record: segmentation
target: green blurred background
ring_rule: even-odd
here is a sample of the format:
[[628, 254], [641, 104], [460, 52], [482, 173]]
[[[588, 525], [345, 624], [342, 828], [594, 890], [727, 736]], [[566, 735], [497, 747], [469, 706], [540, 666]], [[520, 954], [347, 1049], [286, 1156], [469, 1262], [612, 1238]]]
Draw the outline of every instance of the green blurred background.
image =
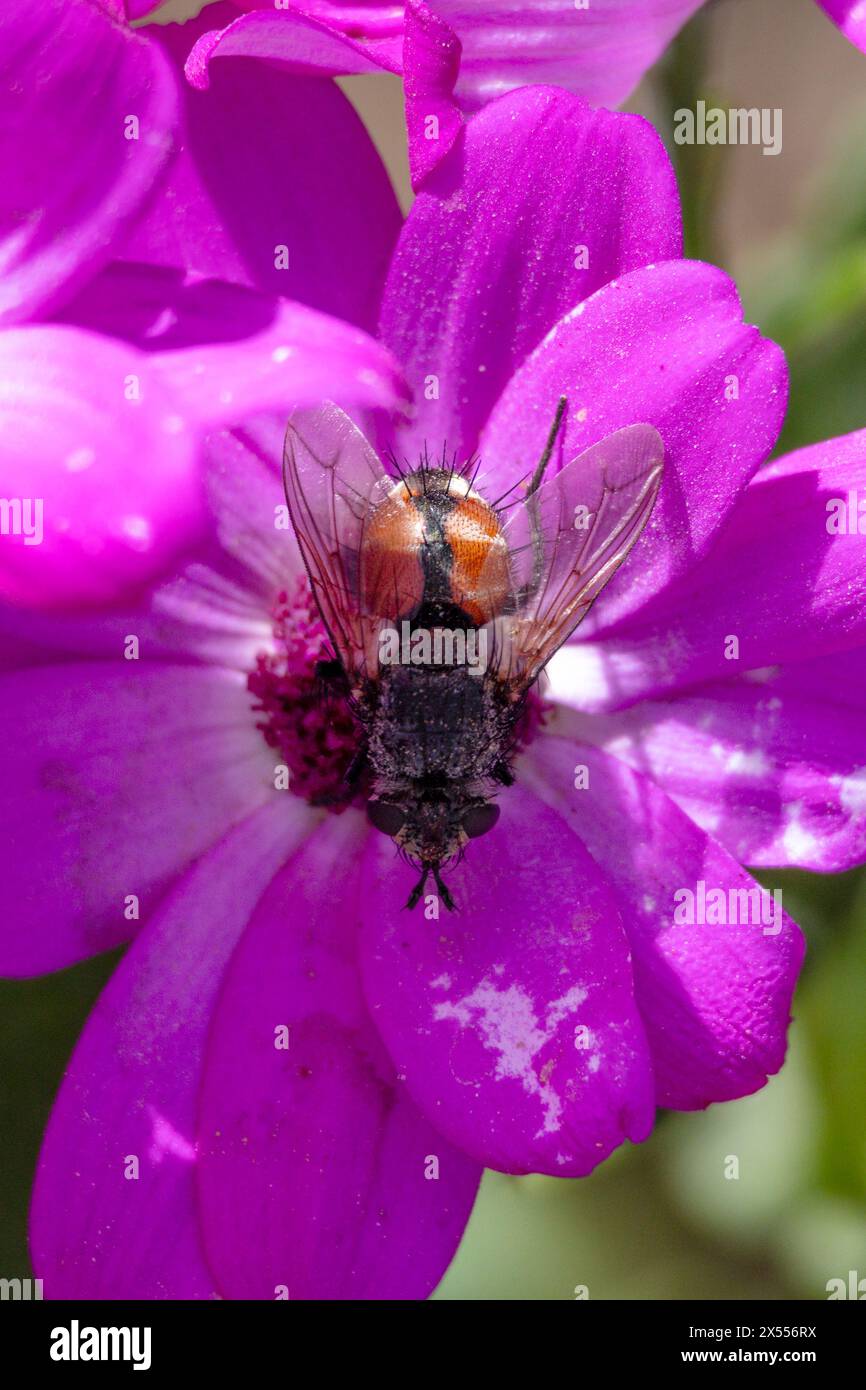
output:
[[[825, 1298], [827, 1280], [866, 1270], [866, 875], [860, 872], [832, 878], [796, 873], [762, 874], [762, 882], [783, 888], [785, 907], [805, 929], [810, 949], [795, 1003], [789, 1058], [781, 1074], [756, 1096], [694, 1115], [663, 1113], [648, 1143], [622, 1149], [588, 1180], [488, 1176], [459, 1254], [435, 1296], [455, 1300], [571, 1299], [582, 1285], [593, 1299]], [[791, 404], [781, 446], [787, 449], [866, 426], [866, 58], [847, 45], [810, 0], [718, 0], [697, 16], [628, 106], [653, 118], [678, 163], [686, 218], [687, 253], [723, 265], [740, 285], [747, 316], [786, 349], [791, 372]], [[39, 1140], [67, 1059], [92, 1004], [119, 957], [115, 954], [41, 980], [0, 984], [0, 1273], [8, 1277], [27, 1274], [26, 1211]], [[750, 147], [673, 147], [672, 112], [700, 98], [717, 105], [782, 108], [784, 149], [773, 159]], [[346, 79], [343, 84], [381, 149], [405, 208], [409, 203], [399, 82], [385, 77]], [[726, 1162], [733, 1154], [739, 1161], [739, 1179], [725, 1178]]]

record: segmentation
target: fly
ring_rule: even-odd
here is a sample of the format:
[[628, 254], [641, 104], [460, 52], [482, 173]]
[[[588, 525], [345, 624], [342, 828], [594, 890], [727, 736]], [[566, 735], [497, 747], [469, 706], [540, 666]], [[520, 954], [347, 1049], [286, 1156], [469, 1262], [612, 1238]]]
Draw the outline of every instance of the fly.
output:
[[528, 694], [555, 651], [568, 639], [639, 537], [651, 514], [663, 473], [663, 444], [649, 424], [632, 424], [605, 437], [553, 474], [548, 471], [567, 407], [564, 396], [558, 403], [542, 456], [523, 488], [491, 503], [476, 484], [478, 464], [423, 460], [392, 475], [352, 421], [333, 404], [294, 416], [287, 431], [283, 468], [287, 503], [315, 599], [336, 655], [320, 669], [346, 693], [359, 726], [359, 746], [348, 777], [357, 779], [366, 767], [373, 776], [366, 814], [377, 829], [390, 836], [420, 871], [406, 907], [415, 907], [431, 877], [446, 908], [456, 906], [441, 871], [471, 840], [491, 832], [500, 814], [494, 797], [512, 782], [515, 736]]

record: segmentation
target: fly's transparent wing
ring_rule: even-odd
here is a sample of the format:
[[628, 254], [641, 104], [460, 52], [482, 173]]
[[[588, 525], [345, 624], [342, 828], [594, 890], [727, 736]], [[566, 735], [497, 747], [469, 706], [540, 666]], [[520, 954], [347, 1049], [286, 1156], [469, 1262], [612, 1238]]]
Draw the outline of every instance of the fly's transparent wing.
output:
[[347, 675], [365, 673], [375, 662], [375, 649], [379, 620], [366, 612], [362, 594], [361, 558], [365, 533], [371, 514], [394, 486], [373, 449], [349, 417], [330, 402], [320, 409], [295, 412], [289, 423], [284, 446], [283, 477], [289, 511], [320, 615]]
[[654, 427], [638, 423], [615, 432], [583, 452], [557, 474], [545, 480], [535, 494], [515, 505], [504, 529], [511, 559], [511, 613], [497, 622], [497, 645], [500, 665], [519, 690], [528, 687], [578, 625], [599, 593], [623, 562], [649, 519], [662, 480], [664, 444]]

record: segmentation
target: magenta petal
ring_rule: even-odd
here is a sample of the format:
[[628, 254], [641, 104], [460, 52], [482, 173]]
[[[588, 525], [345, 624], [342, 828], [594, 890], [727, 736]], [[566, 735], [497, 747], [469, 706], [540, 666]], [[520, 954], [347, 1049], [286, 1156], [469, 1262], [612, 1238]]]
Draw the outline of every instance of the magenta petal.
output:
[[34, 607], [65, 607], [111, 601], [160, 574], [200, 534], [205, 522], [196, 433], [182, 417], [162, 372], [132, 348], [67, 326], [37, 326], [7, 330], [0, 337], [0, 468], [3, 495], [19, 508], [0, 540], [0, 596]]
[[817, 0], [817, 2], [829, 17], [838, 25], [842, 32], [855, 46], [866, 53], [866, 6], [862, 0]]
[[31, 1244], [35, 1268], [48, 1299], [206, 1299], [219, 1292], [205, 1260], [198, 1226], [194, 1188], [196, 1103], [206, 1034], [225, 965], [260, 893], [291, 846], [281, 806], [272, 803], [224, 838], [186, 877], [120, 964], [87, 1023], [52, 1111], [41, 1154], [31, 1214]]
[[55, 308], [84, 276], [104, 264], [171, 158], [178, 112], [175, 77], [159, 48], [113, 22], [99, 5], [85, 0], [36, 0], [22, 5], [4, 5], [0, 17], [0, 159], [0, 321], [16, 322]]
[[369, 6], [360, 25], [357, 10], [324, 4], [315, 15], [315, 3], [302, 6], [307, 13], [295, 8], [256, 9], [239, 17], [223, 29], [206, 32], [194, 45], [186, 65], [187, 78], [196, 88], [206, 88], [213, 75], [209, 66], [214, 59], [236, 57], [265, 59], [296, 74], [346, 75], [381, 70], [400, 72], [402, 51], [402, 13], [394, 7]]
[[[598, 749], [546, 735], [535, 743], [526, 757], [546, 794], [557, 806], [567, 807], [572, 826], [619, 894], [631, 949], [637, 1000], [650, 1043], [659, 1105], [688, 1110], [751, 1093], [782, 1065], [793, 990], [804, 952], [800, 929], [782, 912], [769, 929], [761, 925], [684, 925], [674, 921], [675, 893], [686, 888], [696, 895], [701, 881], [709, 888], [755, 890], [756, 884], [721, 846], [699, 829], [654, 783]], [[575, 768], [588, 768], [588, 787], [575, 791]]]
[[17, 976], [44, 973], [114, 946], [132, 936], [178, 873], [231, 825], [274, 796], [273, 759], [257, 729], [242, 675], [212, 669], [148, 664], [146, 648], [138, 661], [126, 661], [121, 641], [113, 663], [74, 664], [16, 672], [0, 678], [2, 764], [0, 914], [3, 931], [0, 973]]
[[[583, 737], [653, 778], [701, 827], [713, 835], [737, 860], [756, 866], [797, 866], [823, 872], [841, 872], [866, 860], [866, 743], [863, 731], [863, 704], [843, 705], [830, 686], [846, 690], [852, 665], [866, 675], [866, 650], [834, 655], [824, 697], [808, 692], [797, 666], [787, 667], [760, 683], [734, 682], [704, 686], [671, 702], [647, 701], [607, 718], [594, 715], [575, 722]], [[816, 664], [826, 672], [826, 660]]]
[[209, 435], [203, 447], [205, 486], [212, 528], [209, 543], [197, 549], [191, 561], [141, 595], [138, 603], [97, 610], [39, 612], [0, 602], [0, 626], [8, 665], [49, 664], [71, 658], [115, 659], [129, 633], [137, 635], [147, 660], [205, 662], [247, 675], [254, 667], [257, 653], [270, 645], [275, 596], [295, 583], [303, 567], [292, 533], [274, 526], [275, 508], [285, 504], [281, 473], [285, 420], [280, 417], [258, 417], [237, 433], [221, 431]]
[[437, 1284], [454, 1253], [473, 1202], [480, 1173], [479, 1166], [454, 1149], [421, 1116], [400, 1085], [367, 1014], [359, 985], [356, 962], [357, 861], [367, 831], [359, 817], [329, 818], [299, 854], [285, 866], [259, 904], [228, 969], [210, 1035], [201, 1097], [199, 1195], [205, 1246], [220, 1289], [226, 1297], [265, 1299], [421, 1299]]
[[371, 849], [362, 895], [362, 961], [365, 989], [375, 1022], [408, 1089], [426, 1115], [454, 1143], [486, 1165], [507, 1172], [579, 1176], [588, 1173], [626, 1139], [645, 1139], [653, 1123], [652, 1079], [644, 1033], [635, 1005], [628, 951], [617, 904], [602, 874], [560, 817], [519, 786], [502, 798], [500, 823], [488, 836], [469, 845], [464, 859], [447, 876], [459, 910], [433, 918], [430, 897], [409, 913], [403, 907], [417, 872], [398, 865], [392, 845], [380, 836]]
[[460, 70], [461, 43], [446, 23], [419, 0], [407, 0], [403, 57], [408, 148], [413, 187], [417, 189], [424, 179], [451, 148], [462, 126], [462, 117], [453, 99], [454, 86]]
[[[532, 88], [495, 101], [469, 123], [452, 150], [425, 182], [402, 231], [386, 287], [381, 320], [383, 338], [404, 364], [416, 398], [417, 420], [406, 441], [409, 451], [426, 443], [471, 452], [492, 406], [519, 364], [568, 310], [613, 277], [650, 261], [680, 254], [680, 220], [676, 186], [668, 158], [653, 128], [639, 117], [592, 110], [578, 98], [554, 89]], [[512, 437], [502, 459], [511, 458], [519, 441]], [[588, 247], [589, 265], [583, 269], [582, 246]]]
[[[180, 155], [124, 251], [128, 259], [173, 266], [301, 302], [373, 330], [385, 275], [401, 221], [395, 195], [378, 153], [346, 96], [330, 81], [298, 77], [249, 59], [216, 63], [208, 90], [195, 92], [184, 82], [185, 111]], [[188, 46], [187, 25], [151, 31], [176, 52]], [[243, 20], [281, 22], [287, 19], [285, 12], [257, 12]]]
[[[436, 0], [435, 9], [463, 41], [464, 55], [457, 92], [463, 109], [472, 110], [511, 89], [541, 82], [578, 91], [597, 105], [614, 106], [624, 99], [703, 0], [596, 0], [581, 10], [572, 4], [553, 7], [542, 0], [502, 0], [494, 7], [469, 0]], [[275, 15], [258, 10], [200, 42], [189, 67], [194, 81], [201, 82], [210, 54], [244, 53], [279, 61], [296, 70], [311, 67], [337, 72], [367, 71], [366, 63], [400, 71], [402, 6], [382, 4], [342, 5], [325, 0], [294, 0], [289, 9]]]
[[[727, 679], [781, 663], [794, 663], [866, 645], [866, 537], [862, 501], [866, 488], [866, 430], [805, 448], [774, 462], [757, 475], [728, 519], [724, 532], [701, 564], [597, 644], [579, 643], [568, 652], [569, 678], [590, 704], [621, 704], [707, 680]], [[640, 541], [625, 569], [629, 571], [639, 563]]]
[[515, 375], [496, 406], [480, 443], [486, 468], [498, 469], [505, 486], [531, 472], [540, 456], [559, 396], [568, 396], [562, 457], [569, 459], [617, 428], [640, 421], [656, 426], [665, 447], [664, 478], [652, 516], [628, 563], [604, 591], [582, 631], [582, 636], [636, 608], [678, 574], [690, 570], [705, 551], [753, 473], [773, 447], [784, 414], [787, 377], [782, 352], [744, 322], [735, 286], [721, 271], [702, 263], [674, 261], [641, 269], [609, 285], [562, 320]]
[[105, 334], [126, 338], [150, 353], [150, 365], [173, 396], [184, 416], [202, 428], [241, 423], [247, 416], [319, 403], [324, 397], [359, 406], [389, 409], [405, 397], [401, 372], [390, 353], [366, 333], [342, 321], [290, 301], [263, 296], [238, 286], [186, 277], [181, 272], [144, 265], [115, 264], [94, 281], [67, 311], [67, 317]]
[[[224, 343], [210, 341], [188, 349], [160, 352], [152, 360], [163, 380], [183, 401], [185, 410], [204, 427], [236, 424], [257, 413], [288, 410], [330, 399], [342, 405], [393, 410], [405, 397], [400, 368], [388, 351], [362, 331], [299, 304], [282, 301], [275, 305], [272, 319], [243, 341]], [[232, 297], [225, 287], [225, 299]]]
[[499, 0], [493, 5], [470, 0], [436, 0], [436, 9], [456, 31], [464, 47], [458, 95], [465, 106], [471, 109], [511, 88], [544, 82], [578, 91], [595, 105], [614, 106], [622, 102], [704, 0], [594, 0], [579, 8], [572, 2], [551, 5], [547, 0]]

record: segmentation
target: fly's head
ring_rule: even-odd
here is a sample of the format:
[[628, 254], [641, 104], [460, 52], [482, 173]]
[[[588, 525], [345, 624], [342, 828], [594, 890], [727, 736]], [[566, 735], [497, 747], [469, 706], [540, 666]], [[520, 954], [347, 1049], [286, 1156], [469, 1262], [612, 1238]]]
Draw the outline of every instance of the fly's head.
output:
[[391, 836], [407, 857], [420, 868], [420, 876], [406, 904], [409, 909], [417, 904], [431, 875], [442, 900], [448, 910], [454, 910], [454, 901], [441, 876], [441, 867], [459, 855], [470, 839], [478, 838], [492, 830], [499, 817], [499, 806], [452, 784], [436, 787], [408, 782], [403, 786], [395, 787], [367, 803], [367, 812], [371, 823], [380, 831]]

